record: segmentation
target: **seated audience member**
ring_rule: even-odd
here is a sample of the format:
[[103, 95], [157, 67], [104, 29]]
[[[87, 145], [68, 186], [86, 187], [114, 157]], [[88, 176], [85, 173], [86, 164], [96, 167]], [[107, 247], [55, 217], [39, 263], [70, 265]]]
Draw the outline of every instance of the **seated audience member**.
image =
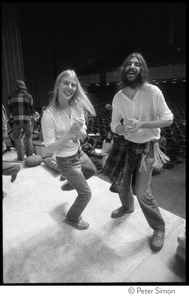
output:
[[113, 137], [112, 139], [113, 135], [112, 132], [108, 132], [106, 138], [107, 139], [104, 139], [102, 147], [102, 151], [101, 154], [103, 155], [102, 160], [102, 169], [105, 165], [107, 160], [113, 145]]

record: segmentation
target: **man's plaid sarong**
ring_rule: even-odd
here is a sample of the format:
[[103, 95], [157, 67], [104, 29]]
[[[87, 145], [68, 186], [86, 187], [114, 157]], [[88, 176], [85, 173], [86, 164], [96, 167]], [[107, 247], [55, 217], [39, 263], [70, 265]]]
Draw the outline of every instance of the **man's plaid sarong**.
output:
[[127, 147], [129, 143], [130, 142], [123, 137], [124, 136], [116, 136], [118, 137], [114, 137], [113, 145], [111, 151], [107, 160], [106, 164], [101, 172], [102, 174], [107, 176], [109, 177], [112, 184], [110, 187], [110, 191], [117, 193], [119, 193], [121, 189], [124, 178], [124, 176], [126, 169], [126, 159]]
[[[153, 141], [144, 143], [140, 143], [140, 144], [128, 141], [123, 136], [119, 136], [115, 138], [114, 139], [113, 146], [106, 163], [102, 171], [102, 174], [108, 176], [113, 184], [109, 187], [111, 192], [120, 193], [122, 185], [124, 180], [124, 176], [126, 171], [126, 164], [127, 160], [133, 159], [131, 157], [130, 159], [129, 148], [131, 148], [135, 151], [136, 157], [139, 155], [141, 156], [141, 160], [145, 160], [145, 155], [149, 150], [150, 145], [152, 145], [155, 143]], [[134, 168], [135, 166], [135, 161], [136, 160], [132, 161]], [[145, 162], [143, 162], [142, 166], [145, 166]]]

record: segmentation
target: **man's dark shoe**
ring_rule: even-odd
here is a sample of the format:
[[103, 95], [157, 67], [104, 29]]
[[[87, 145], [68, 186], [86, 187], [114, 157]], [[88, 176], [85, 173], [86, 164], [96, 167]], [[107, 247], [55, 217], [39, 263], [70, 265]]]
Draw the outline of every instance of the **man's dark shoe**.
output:
[[134, 211], [134, 207], [132, 210], [128, 210], [123, 206], [121, 206], [121, 207], [113, 211], [111, 215], [112, 218], [117, 218], [121, 217], [126, 214], [131, 213]]
[[165, 238], [165, 230], [163, 229], [159, 230], [155, 230], [151, 241], [151, 249], [154, 251], [159, 251], [163, 246]]
[[89, 224], [81, 219], [78, 221], [76, 221], [70, 220], [66, 218], [65, 221], [66, 223], [70, 225], [79, 230], [86, 230], [89, 226]]

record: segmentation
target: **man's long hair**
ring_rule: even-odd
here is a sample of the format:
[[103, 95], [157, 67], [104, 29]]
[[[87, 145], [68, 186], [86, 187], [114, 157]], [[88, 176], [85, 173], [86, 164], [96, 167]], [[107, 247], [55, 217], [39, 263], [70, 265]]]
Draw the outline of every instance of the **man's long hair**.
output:
[[141, 54], [137, 52], [135, 52], [131, 54], [125, 59], [120, 68], [120, 72], [121, 78], [119, 85], [118, 83], [119, 89], [122, 89], [128, 85], [128, 82], [125, 70], [128, 63], [131, 58], [136, 57], [138, 60], [140, 64], [140, 69], [141, 67], [140, 73], [138, 78], [138, 82], [140, 86], [146, 82], [148, 81], [148, 76], [149, 70], [147, 64], [145, 60]]

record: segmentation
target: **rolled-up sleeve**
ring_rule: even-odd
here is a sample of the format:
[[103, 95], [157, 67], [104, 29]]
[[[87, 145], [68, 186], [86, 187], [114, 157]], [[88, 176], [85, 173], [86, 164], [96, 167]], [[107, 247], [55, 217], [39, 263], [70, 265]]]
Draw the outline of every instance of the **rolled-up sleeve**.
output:
[[174, 116], [170, 109], [169, 108], [161, 91], [159, 91], [159, 93], [157, 95], [157, 106], [156, 108], [158, 113], [158, 117], [163, 120], [173, 120]]
[[41, 121], [42, 130], [43, 138], [43, 142], [46, 147], [47, 147], [56, 141], [55, 132], [55, 121], [52, 116], [48, 111], [45, 111], [43, 114]]

